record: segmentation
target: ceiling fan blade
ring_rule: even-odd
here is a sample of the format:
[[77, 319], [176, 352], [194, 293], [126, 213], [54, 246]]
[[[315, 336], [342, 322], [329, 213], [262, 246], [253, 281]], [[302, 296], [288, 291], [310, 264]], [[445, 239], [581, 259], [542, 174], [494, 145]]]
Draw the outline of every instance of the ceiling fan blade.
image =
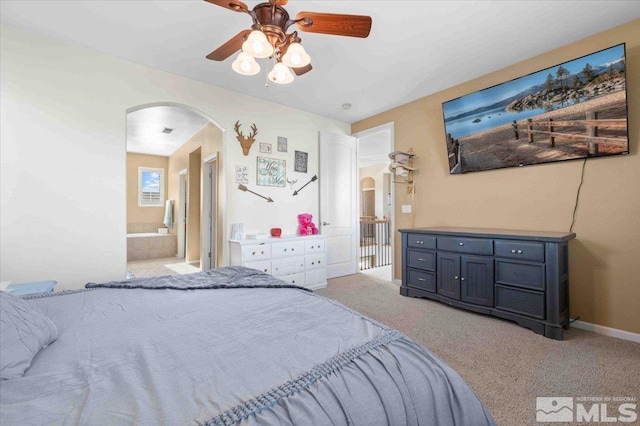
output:
[[229, 40], [217, 49], [212, 52], [205, 57], [208, 59], [218, 61], [222, 61], [226, 59], [233, 54], [241, 49], [243, 43], [246, 37], [252, 30], [243, 30], [235, 36]]
[[293, 68], [291, 68], [296, 75], [299, 76], [300, 76], [312, 70], [312, 65], [310, 64], [307, 65], [303, 67]]
[[237, 0], [204, 0], [210, 3], [232, 10], [239, 12], [244, 12], [248, 13], [249, 10], [247, 5], [241, 1]]
[[371, 17], [367, 16], [306, 12], [307, 11], [298, 13], [295, 20], [298, 28], [302, 31], [316, 33], [365, 38], [369, 35], [372, 23]]

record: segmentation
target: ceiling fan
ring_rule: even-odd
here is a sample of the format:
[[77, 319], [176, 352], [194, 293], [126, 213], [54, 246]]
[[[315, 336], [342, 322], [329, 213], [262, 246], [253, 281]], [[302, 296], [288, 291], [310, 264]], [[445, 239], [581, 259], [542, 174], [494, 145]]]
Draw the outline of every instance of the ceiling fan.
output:
[[307, 12], [301, 12], [296, 15], [295, 19], [291, 19], [283, 6], [287, 4], [289, 0], [272, 0], [258, 4], [251, 10], [241, 0], [204, 0], [210, 3], [233, 11], [248, 13], [254, 22], [251, 28], [242, 31], [205, 57], [221, 62], [240, 50], [242, 50], [231, 66], [237, 72], [244, 75], [255, 75], [261, 70], [254, 58], [275, 58], [276, 63], [267, 78], [277, 83], [284, 84], [292, 82], [294, 78], [291, 69], [299, 77], [312, 69], [309, 56], [303, 48], [297, 31], [286, 33], [294, 23], [298, 30], [306, 32], [365, 38], [369, 35], [372, 23], [370, 16]]

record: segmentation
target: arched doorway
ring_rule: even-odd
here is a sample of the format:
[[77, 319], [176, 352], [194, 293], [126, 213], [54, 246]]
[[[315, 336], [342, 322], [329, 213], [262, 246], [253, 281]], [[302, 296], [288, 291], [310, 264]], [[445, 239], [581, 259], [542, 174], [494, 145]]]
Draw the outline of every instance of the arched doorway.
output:
[[224, 130], [216, 121], [197, 110], [188, 106], [174, 103], [153, 103], [134, 107], [127, 110], [127, 268], [129, 277], [152, 276], [193, 272], [212, 268], [221, 263], [222, 254], [223, 216], [219, 208], [224, 180], [221, 159]]

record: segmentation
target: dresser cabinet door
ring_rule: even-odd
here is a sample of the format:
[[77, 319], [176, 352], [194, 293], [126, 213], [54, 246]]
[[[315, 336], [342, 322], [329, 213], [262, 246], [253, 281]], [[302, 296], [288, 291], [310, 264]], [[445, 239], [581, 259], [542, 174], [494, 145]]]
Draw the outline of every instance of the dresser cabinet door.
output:
[[437, 253], [437, 293], [444, 296], [457, 300], [460, 300], [460, 256], [446, 253]]
[[461, 300], [473, 304], [487, 306], [493, 306], [494, 284], [494, 262], [493, 258], [470, 256], [461, 256], [461, 271], [460, 278]]

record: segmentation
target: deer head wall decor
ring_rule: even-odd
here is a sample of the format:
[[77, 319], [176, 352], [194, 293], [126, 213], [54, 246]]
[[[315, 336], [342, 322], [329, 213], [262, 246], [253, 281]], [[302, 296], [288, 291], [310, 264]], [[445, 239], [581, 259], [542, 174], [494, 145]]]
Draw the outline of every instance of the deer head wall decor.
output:
[[246, 137], [244, 135], [240, 130], [241, 125], [239, 119], [235, 124], [234, 129], [237, 135], [237, 140], [240, 142], [244, 156], [248, 156], [250, 149], [252, 145], [255, 141], [255, 137], [257, 134], [257, 128], [255, 124], [252, 124], [251, 128], [252, 132]]

